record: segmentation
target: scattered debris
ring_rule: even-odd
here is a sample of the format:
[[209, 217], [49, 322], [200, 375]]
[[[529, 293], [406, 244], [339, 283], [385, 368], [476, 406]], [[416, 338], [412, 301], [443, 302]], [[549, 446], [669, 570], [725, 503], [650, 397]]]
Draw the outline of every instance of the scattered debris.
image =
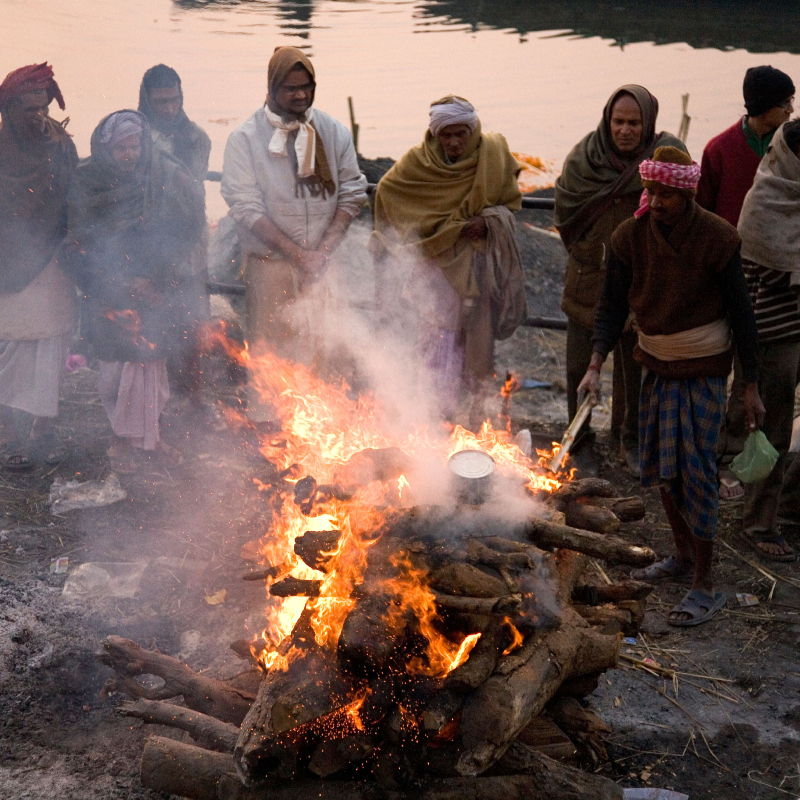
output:
[[88, 562], [80, 565], [69, 575], [62, 591], [63, 596], [77, 597], [100, 596], [123, 598], [133, 598], [138, 590], [142, 575], [147, 565], [144, 560], [134, 562]]
[[218, 591], [211, 594], [205, 594], [205, 602], [209, 605], [219, 605], [224, 603], [227, 593], [227, 589], [222, 589]]
[[64, 574], [68, 572], [69, 562], [69, 557], [55, 557], [51, 558], [50, 567], [50, 572], [54, 574]]
[[745, 607], [754, 606], [759, 605], [759, 598], [753, 594], [741, 593], [736, 593], [736, 597], [739, 605]]
[[128, 493], [120, 486], [118, 476], [114, 473], [110, 473], [104, 481], [90, 481], [82, 483], [73, 480], [65, 483], [58, 477], [51, 486], [47, 503], [50, 507], [52, 514], [58, 514], [73, 510], [100, 507], [115, 503], [126, 498]]

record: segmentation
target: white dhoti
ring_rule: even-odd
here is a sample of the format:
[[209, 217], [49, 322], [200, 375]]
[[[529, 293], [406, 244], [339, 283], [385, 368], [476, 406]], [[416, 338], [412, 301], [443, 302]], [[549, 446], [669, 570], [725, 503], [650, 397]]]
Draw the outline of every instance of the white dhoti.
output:
[[0, 292], [0, 404], [40, 417], [56, 417], [58, 413], [58, 398], [75, 317], [76, 298], [74, 286], [54, 260], [22, 290], [14, 293]]
[[154, 450], [160, 439], [159, 419], [170, 395], [165, 358], [144, 363], [126, 362], [100, 362], [98, 389], [101, 400], [115, 435], [129, 440], [134, 447], [145, 450]]

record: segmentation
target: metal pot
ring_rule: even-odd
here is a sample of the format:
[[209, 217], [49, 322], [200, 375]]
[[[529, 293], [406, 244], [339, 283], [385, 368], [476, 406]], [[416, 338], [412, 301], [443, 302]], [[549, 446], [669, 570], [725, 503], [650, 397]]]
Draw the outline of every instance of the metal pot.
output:
[[495, 468], [494, 459], [487, 453], [477, 450], [463, 450], [452, 455], [448, 461], [448, 466], [455, 495], [461, 503], [476, 505], [482, 504], [488, 499], [492, 485], [492, 478]]

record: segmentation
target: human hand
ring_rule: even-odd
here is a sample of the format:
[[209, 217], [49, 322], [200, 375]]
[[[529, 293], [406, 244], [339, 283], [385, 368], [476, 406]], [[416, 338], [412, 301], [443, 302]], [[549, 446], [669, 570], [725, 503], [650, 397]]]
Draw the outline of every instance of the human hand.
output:
[[765, 416], [765, 408], [759, 394], [757, 382], [747, 382], [745, 390], [744, 405], [747, 429], [750, 433], [762, 427]]
[[476, 241], [486, 237], [487, 231], [486, 221], [484, 217], [480, 216], [476, 216], [468, 220], [463, 227], [460, 234], [460, 238], [464, 238], [470, 241]]
[[577, 394], [578, 402], [581, 403], [584, 397], [587, 393], [592, 397], [592, 405], [597, 404], [599, 397], [600, 372], [598, 367], [590, 365], [586, 372], [577, 389]]
[[322, 250], [302, 250], [298, 257], [299, 264], [307, 279], [314, 281], [320, 278], [327, 268], [328, 264], [328, 255], [326, 251]]

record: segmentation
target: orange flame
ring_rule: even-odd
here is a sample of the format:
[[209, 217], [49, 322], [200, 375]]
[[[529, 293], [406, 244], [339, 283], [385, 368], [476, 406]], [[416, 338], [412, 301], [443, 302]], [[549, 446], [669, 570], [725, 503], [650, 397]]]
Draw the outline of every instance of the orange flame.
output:
[[[486, 421], [477, 434], [456, 425], [445, 439], [437, 431], [417, 430], [401, 441], [391, 439], [382, 428], [380, 407], [369, 394], [352, 399], [345, 384], [334, 386], [321, 380], [303, 365], [287, 362], [268, 352], [255, 354], [226, 338], [223, 328], [204, 330], [204, 346], [219, 347], [250, 371], [250, 385], [274, 408], [281, 423], [280, 435], [260, 438], [260, 452], [281, 471], [286, 482], [295, 484], [306, 475], [316, 480], [303, 512], [287, 490], [256, 481], [260, 491], [273, 491], [274, 519], [270, 530], [260, 541], [260, 562], [279, 565], [294, 557], [294, 541], [306, 531], [341, 531], [337, 547], [325, 556], [324, 572], [313, 569], [298, 559], [290, 576], [322, 582], [318, 597], [267, 598], [267, 628], [261, 636], [279, 643], [289, 636], [305, 608], [316, 646], [334, 652], [346, 617], [355, 605], [354, 589], [362, 584], [369, 549], [375, 542], [391, 508], [397, 506], [411, 486], [405, 474], [372, 479], [348, 489], [346, 500], [327, 492], [353, 456], [367, 450], [394, 447], [413, 459], [433, 454], [443, 461], [463, 449], [483, 450], [492, 456], [500, 473], [533, 491], [553, 491], [565, 477], [555, 476], [523, 454], [508, 431], [496, 430]], [[454, 643], [438, 631], [435, 597], [428, 587], [425, 572], [414, 567], [406, 554], [398, 553], [392, 561], [399, 574], [382, 587], [395, 598], [390, 614], [412, 614], [425, 641], [424, 656], [415, 656], [407, 666], [413, 672], [442, 678], [466, 660], [479, 637], [478, 633]], [[293, 649], [284, 655], [280, 647], [261, 654], [264, 669], [285, 669], [299, 653]], [[240, 413], [230, 412], [239, 424], [247, 424]]]

